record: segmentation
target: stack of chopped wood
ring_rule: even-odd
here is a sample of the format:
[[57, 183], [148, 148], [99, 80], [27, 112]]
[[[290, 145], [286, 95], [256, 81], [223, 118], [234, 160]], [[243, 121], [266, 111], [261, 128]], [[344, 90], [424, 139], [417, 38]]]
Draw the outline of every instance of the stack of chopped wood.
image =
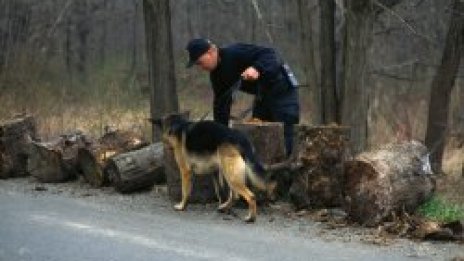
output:
[[11, 120], [0, 122], [0, 178], [19, 177], [28, 175], [27, 168], [28, 153], [29, 147], [32, 141], [37, 139], [36, 124], [34, 117], [29, 115], [24, 115], [22, 116], [18, 116]]
[[87, 182], [96, 187], [101, 186], [110, 180], [117, 190], [121, 192], [129, 192], [149, 187], [156, 183], [161, 183], [165, 181], [165, 177], [163, 169], [163, 145], [159, 143], [149, 146], [141, 133], [129, 130], [112, 130], [107, 128], [105, 134], [97, 140], [84, 135], [81, 131], [77, 131], [54, 138], [47, 141], [41, 141], [37, 138], [35, 121], [32, 116], [22, 116], [6, 121], [0, 122], [0, 178], [17, 177], [30, 174], [42, 182], [64, 182], [81, 175]]

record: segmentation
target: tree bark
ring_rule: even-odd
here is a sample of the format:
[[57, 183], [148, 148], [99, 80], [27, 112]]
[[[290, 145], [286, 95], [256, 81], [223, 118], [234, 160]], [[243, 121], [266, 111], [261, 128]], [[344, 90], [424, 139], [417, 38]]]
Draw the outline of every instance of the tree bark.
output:
[[86, 82], [87, 77], [86, 73], [88, 53], [88, 38], [90, 31], [88, 3], [86, 2], [89, 0], [81, 0], [76, 2], [75, 6], [75, 10], [77, 18], [76, 29], [77, 33], [78, 45], [77, 52], [78, 58], [76, 62], [76, 68], [79, 74], [80, 79], [82, 83]]
[[353, 220], [368, 226], [374, 226], [395, 214], [404, 211], [411, 213], [421, 204], [427, 200], [434, 192], [435, 184], [433, 176], [430, 168], [427, 147], [416, 141], [386, 145], [376, 150], [369, 151], [359, 155], [353, 160], [345, 164], [345, 171], [344, 186], [345, 200], [344, 207], [346, 211]]
[[337, 98], [336, 83], [335, 56], [336, 52], [335, 47], [335, 0], [319, 0], [320, 10], [321, 10], [320, 19], [320, 30], [321, 34], [320, 39], [321, 76], [321, 82], [320, 86], [321, 90], [321, 99], [322, 103], [321, 110], [321, 118], [323, 124], [336, 123], [340, 123], [339, 110], [339, 106]]
[[250, 141], [253, 145], [257, 156], [260, 161], [265, 164], [269, 164], [281, 162], [285, 159], [285, 144], [284, 137], [283, 124], [278, 122], [262, 122], [258, 123], [233, 123], [232, 128], [236, 129], [244, 133], [248, 137]]
[[[151, 91], [151, 119], [161, 118], [165, 114], [178, 111], [178, 100], [176, 88], [175, 71], [172, 38], [170, 0], [143, 0], [147, 54], [149, 77], [149, 83]], [[160, 137], [159, 131], [154, 125], [152, 129], [153, 135], [153, 141], [159, 141]]]
[[64, 182], [72, 179], [76, 177], [79, 170], [77, 162], [78, 148], [85, 146], [86, 138], [77, 132], [76, 134], [62, 136], [56, 139], [46, 142], [33, 142], [30, 148], [27, 167], [30, 174], [42, 182]]
[[371, 1], [367, 0], [355, 0], [353, 1], [346, 1], [346, 30], [344, 69], [344, 84], [342, 108], [342, 123], [351, 127], [351, 141], [353, 153], [358, 153], [365, 149], [367, 144], [367, 122], [368, 100], [366, 81], [367, 79], [367, 52], [372, 40], [372, 32], [374, 17]]
[[302, 47], [301, 50], [304, 54], [303, 68], [306, 80], [308, 84], [309, 91], [311, 96], [311, 103], [310, 108], [314, 115], [313, 122], [317, 124], [321, 123], [322, 121], [321, 117], [322, 113], [321, 104], [322, 106], [321, 95], [319, 85], [317, 64], [315, 58], [316, 47], [313, 41], [314, 35], [312, 31], [311, 14], [311, 10], [309, 6], [309, 2], [304, 0], [298, 0], [298, 9], [299, 23], [301, 28], [300, 31], [300, 39]]
[[449, 118], [450, 96], [453, 89], [456, 77], [463, 54], [464, 46], [464, 2], [460, 0], [454, 0], [449, 27], [441, 63], [432, 82], [429, 107], [428, 120], [425, 142], [426, 146], [431, 150], [431, 158], [433, 170], [438, 173], [442, 173], [442, 160], [445, 144], [445, 138], [449, 123]]
[[301, 168], [293, 174], [293, 181], [289, 193], [292, 204], [298, 209], [305, 208], [334, 207], [342, 205], [342, 190], [344, 166], [348, 144], [349, 128], [340, 126], [316, 126], [298, 125], [296, 132], [295, 141], [297, 153], [296, 159]]
[[[182, 196], [181, 175], [176, 162], [172, 148], [165, 145], [163, 155], [164, 153], [164, 168], [166, 176], [168, 191], [169, 198], [174, 202], [179, 202]], [[214, 189], [213, 176], [218, 174], [212, 173], [209, 175], [192, 175], [192, 187], [191, 194], [189, 198], [189, 203], [208, 203], [217, 201], [217, 197]]]
[[11, 120], [0, 122], [0, 178], [19, 177], [28, 175], [27, 166], [29, 146], [30, 146], [33, 140], [37, 140], [36, 125], [35, 119], [31, 116], [22, 116]]
[[163, 143], [155, 143], [138, 150], [120, 154], [109, 159], [107, 164], [105, 167], [105, 171], [111, 184], [113, 184], [116, 190], [122, 193], [131, 192], [151, 187], [156, 183], [160, 183], [165, 181]]
[[103, 0], [101, 4], [102, 13], [103, 13], [100, 25], [101, 27], [102, 33], [101, 31], [100, 39], [98, 44], [99, 54], [99, 65], [103, 68], [105, 67], [106, 59], [107, 40], [108, 30], [108, 24], [109, 16], [106, 14], [110, 12], [108, 6], [108, 0]]
[[98, 187], [108, 183], [108, 177], [105, 175], [104, 168], [110, 158], [121, 153], [138, 149], [146, 145], [147, 143], [143, 137], [135, 133], [127, 131], [121, 131], [117, 130], [108, 132], [97, 141], [86, 146], [78, 149], [78, 165], [82, 172], [84, 179], [94, 187]]
[[[233, 123], [232, 128], [236, 129], [244, 133], [248, 137], [254, 148], [255, 153], [258, 159], [265, 167], [277, 163], [285, 162], [286, 157], [286, 153], [283, 124], [279, 122], [246, 122], [242, 123]], [[273, 171], [267, 171], [268, 179], [274, 179], [277, 183], [276, 192], [275, 196], [283, 196], [287, 194], [290, 184], [291, 177], [289, 177], [289, 173], [284, 169], [283, 170]], [[265, 201], [267, 197], [266, 193], [253, 188], [250, 188], [254, 191], [258, 201]]]

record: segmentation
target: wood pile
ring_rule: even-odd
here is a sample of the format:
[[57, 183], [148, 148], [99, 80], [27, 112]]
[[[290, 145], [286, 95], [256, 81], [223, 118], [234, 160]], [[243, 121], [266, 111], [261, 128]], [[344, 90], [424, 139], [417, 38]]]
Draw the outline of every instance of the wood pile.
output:
[[[267, 166], [291, 160], [292, 164], [285, 170], [290, 178], [288, 193], [289, 199], [297, 209], [308, 208], [325, 208], [342, 207], [350, 219], [366, 226], [376, 226], [402, 213], [409, 214], [415, 211], [418, 206], [433, 195], [435, 187], [435, 181], [431, 171], [427, 148], [419, 142], [413, 141], [385, 145], [362, 153], [348, 161], [347, 151], [350, 128], [336, 125], [324, 126], [297, 125], [295, 131], [295, 150], [290, 159], [285, 159], [285, 149], [282, 123], [250, 122], [248, 123], [234, 123], [233, 128], [244, 132], [253, 144], [258, 158]], [[132, 131], [118, 130], [108, 130], [100, 139], [92, 139], [77, 131], [46, 141], [39, 141], [36, 132], [35, 119], [31, 116], [23, 116], [0, 122], [0, 178], [18, 177], [31, 174], [41, 182], [65, 182], [80, 175], [93, 186], [98, 187], [107, 184], [113, 185], [117, 191], [125, 193], [152, 187], [155, 184], [166, 182], [169, 198], [176, 202], [181, 199], [181, 183], [180, 174], [171, 148], [165, 146], [161, 143], [149, 144], [141, 134]], [[204, 203], [216, 201], [217, 197], [213, 183], [214, 175], [193, 175], [193, 188], [190, 202]], [[430, 226], [423, 222], [409, 222], [409, 227], [415, 227], [416, 234], [421, 233], [423, 238], [446, 234], [446, 226], [431, 232], [419, 232]], [[457, 231], [451, 234], [456, 238], [463, 237]], [[222, 190], [222, 196], [227, 195], [227, 191]]]

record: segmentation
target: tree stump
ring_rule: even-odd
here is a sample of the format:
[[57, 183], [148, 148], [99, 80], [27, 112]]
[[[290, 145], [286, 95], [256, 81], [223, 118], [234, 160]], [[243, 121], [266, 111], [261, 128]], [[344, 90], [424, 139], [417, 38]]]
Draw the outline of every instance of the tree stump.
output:
[[63, 135], [60, 137], [48, 142], [32, 142], [29, 152], [29, 157], [27, 166], [30, 174], [42, 182], [64, 182], [72, 179], [76, 177], [79, 169], [77, 164], [78, 148], [84, 146], [85, 142], [85, 137], [79, 131], [74, 134], [68, 135]]
[[19, 177], [28, 175], [27, 168], [28, 151], [30, 145], [33, 140], [37, 140], [36, 125], [35, 119], [31, 116], [21, 116], [8, 121], [0, 122], [0, 178]]
[[346, 211], [353, 220], [367, 226], [375, 226], [393, 214], [403, 211], [412, 212], [433, 194], [435, 187], [435, 181], [431, 171], [427, 148], [419, 142], [415, 141], [401, 143], [389, 144], [381, 147], [377, 149], [359, 154], [355, 159], [346, 163], [344, 189], [346, 201], [344, 207]]
[[[275, 163], [279, 163], [284, 161], [286, 157], [285, 148], [284, 132], [283, 123], [277, 122], [265, 122], [259, 121], [257, 122], [234, 122], [232, 128], [239, 130], [245, 134], [253, 145], [256, 154], [261, 163], [267, 165], [271, 165]], [[266, 173], [268, 177], [265, 178], [277, 181], [277, 187], [274, 196], [280, 197], [286, 194], [290, 184], [291, 176], [289, 172], [285, 170], [274, 171]], [[258, 202], [264, 202], [267, 198], [267, 194], [252, 187], [251, 188], [255, 194]]]
[[349, 128], [341, 126], [317, 126], [297, 125], [296, 130], [295, 139], [296, 159], [301, 167], [294, 175], [291, 187], [289, 192], [290, 200], [297, 209], [306, 208], [325, 208], [341, 206], [342, 202], [342, 191], [344, 164], [346, 156], [346, 149], [348, 145]]
[[140, 134], [129, 131], [117, 130], [108, 132], [95, 142], [89, 143], [84, 147], [78, 149], [78, 165], [82, 172], [84, 179], [94, 187], [98, 187], [108, 183], [108, 179], [105, 175], [104, 168], [108, 159], [120, 153], [126, 152], [138, 149], [148, 144]]
[[111, 184], [113, 184], [116, 190], [122, 193], [131, 192], [151, 187], [156, 183], [160, 183], [165, 181], [163, 143], [155, 143], [141, 149], [120, 154], [109, 159], [105, 167], [105, 171]]
[[237, 122], [232, 124], [232, 128], [236, 129], [244, 133], [249, 139], [253, 145], [258, 158], [262, 163], [267, 164], [271, 164], [281, 162], [285, 160], [285, 146], [283, 124], [279, 122], [247, 122], [241, 123]]
[[[174, 202], [179, 202], [182, 197], [181, 176], [174, 155], [173, 149], [167, 146], [164, 146], [164, 172], [165, 170], [169, 198]], [[213, 175], [218, 175], [213, 173], [210, 175], [192, 175], [192, 189], [191, 194], [189, 198], [189, 203], [207, 203], [216, 202], [218, 199], [214, 187], [213, 179]]]

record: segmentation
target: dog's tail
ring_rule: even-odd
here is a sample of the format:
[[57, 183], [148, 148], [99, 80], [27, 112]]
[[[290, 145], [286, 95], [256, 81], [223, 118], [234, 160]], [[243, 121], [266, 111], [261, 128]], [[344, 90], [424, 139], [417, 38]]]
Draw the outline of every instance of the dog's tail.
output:
[[251, 181], [252, 185], [256, 187], [261, 190], [266, 191], [269, 197], [273, 197], [274, 190], [277, 185], [275, 181], [268, 181], [266, 177], [266, 170], [259, 160], [258, 160], [251, 144], [245, 146], [242, 157], [244, 157], [246, 164], [246, 174], [247, 178]]

